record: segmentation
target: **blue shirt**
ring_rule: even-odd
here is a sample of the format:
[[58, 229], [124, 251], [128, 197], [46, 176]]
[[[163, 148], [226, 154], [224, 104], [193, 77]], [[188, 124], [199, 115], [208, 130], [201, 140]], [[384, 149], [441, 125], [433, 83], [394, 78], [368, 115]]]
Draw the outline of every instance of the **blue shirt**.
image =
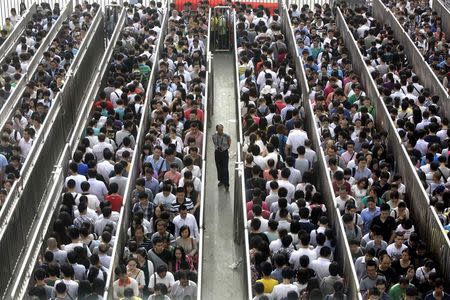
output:
[[88, 168], [87, 164], [83, 163], [79, 163], [81, 164], [78, 164], [78, 172], [76, 173], [87, 176], [88, 174]]
[[149, 155], [151, 156], [146, 157], [144, 161], [144, 163], [149, 163], [152, 165], [153, 169], [156, 173], [163, 172], [167, 171], [167, 168], [165, 160], [161, 157], [156, 161], [155, 162], [154, 155]]
[[150, 189], [154, 196], [155, 195], [158, 193], [159, 193], [160, 186], [158, 180], [156, 180], [153, 176], [150, 180], [146, 178], [145, 179], [145, 188]]
[[8, 164], [7, 158], [2, 154], [0, 154], [0, 170], [4, 170], [5, 168]]
[[369, 211], [369, 209], [367, 208], [363, 209], [361, 213], [361, 217], [364, 223], [363, 225], [364, 233], [370, 232], [369, 231], [370, 225], [373, 219], [374, 218], [379, 215], [380, 215], [380, 208], [378, 207], [376, 207], [375, 211]]

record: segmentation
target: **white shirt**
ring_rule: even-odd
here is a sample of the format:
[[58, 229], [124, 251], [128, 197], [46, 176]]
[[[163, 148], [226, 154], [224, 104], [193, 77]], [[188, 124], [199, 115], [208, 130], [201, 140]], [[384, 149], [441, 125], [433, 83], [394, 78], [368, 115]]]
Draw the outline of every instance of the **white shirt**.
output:
[[104, 195], [108, 195], [108, 191], [104, 182], [98, 180], [94, 178], [89, 178], [88, 181], [90, 185], [90, 187], [89, 192], [97, 196], [97, 197], [100, 201], [104, 201]]
[[108, 148], [113, 154], [114, 150], [113, 147], [110, 143], [104, 142], [100, 142], [93, 146], [93, 153], [99, 162], [103, 161], [104, 159], [103, 153], [104, 149]]
[[[261, 221], [261, 225], [259, 230], [260, 232], [264, 232], [268, 231], [268, 220], [265, 219], [261, 216], [255, 216], [254, 219], [259, 219]], [[248, 227], [250, 227], [251, 221], [252, 220], [248, 220]]]
[[286, 144], [290, 146], [291, 146], [291, 152], [295, 154], [299, 154], [297, 152], [297, 148], [300, 146], [304, 146], [304, 143], [306, 139], [308, 139], [307, 133], [304, 131], [300, 129], [294, 129], [289, 133]]
[[179, 236], [179, 231], [181, 227], [185, 225], [189, 227], [190, 231], [190, 236], [196, 239], [200, 238], [199, 237], [198, 226], [197, 222], [195, 218], [192, 214], [188, 213], [184, 219], [180, 216], [182, 215], [177, 215], [172, 221], [175, 226], [175, 238]]
[[113, 170], [114, 172], [114, 166], [110, 161], [104, 160], [103, 161], [98, 163], [97, 166], [97, 171], [105, 180], [105, 181], [109, 183], [109, 175]]
[[[202, 171], [201, 170], [199, 166], [194, 165], [194, 166], [191, 172], [192, 172], [192, 176], [197, 178], [201, 178]], [[188, 170], [187, 167], [186, 167], [181, 170], [181, 178], [184, 178], [184, 173]]]
[[65, 183], [65, 187], [67, 187], [67, 184], [70, 179], [72, 179], [74, 180], [76, 184], [75, 187], [75, 191], [78, 193], [82, 193], [81, 187], [81, 183], [87, 180], [85, 176], [83, 175], [77, 174], [75, 175], [71, 175], [67, 177], [66, 176]]
[[280, 300], [286, 298], [288, 293], [291, 291], [294, 291], [298, 293], [298, 289], [296, 285], [292, 284], [284, 284], [282, 283], [275, 286], [274, 287], [271, 294], [273, 300]]
[[388, 255], [393, 259], [397, 259], [401, 258], [402, 252], [404, 250], [408, 248], [405, 244], [402, 244], [400, 248], [397, 248], [395, 244], [396, 243], [391, 243], [386, 249]]
[[170, 210], [172, 202], [176, 200], [176, 196], [171, 193], [166, 197], [164, 196], [163, 192], [157, 193], [154, 199], [154, 205], [156, 206], [160, 204], [162, 204], [163, 205], [165, 209], [169, 209]]
[[87, 251], [87, 256], [90, 257], [91, 255], [91, 253], [88, 247], [84, 247], [84, 244], [80, 242], [76, 242], [78, 243], [71, 243], [63, 246], [63, 250], [67, 252], [68, 253], [73, 251], [75, 249], [73, 248], [80, 247], [85, 248]]
[[321, 280], [325, 277], [330, 275], [329, 270], [329, 266], [331, 263], [331, 261], [327, 258], [319, 257], [319, 258], [315, 260], [310, 262], [309, 267], [309, 268], [313, 269], [316, 273], [318, 278]]
[[33, 144], [33, 139], [30, 138], [27, 142], [24, 138], [21, 138], [18, 145], [20, 147], [21, 151], [21, 157], [25, 159], [27, 158], [28, 154], [30, 151]]
[[153, 289], [155, 284], [155, 274], [156, 276], [156, 284], [162, 283], [162, 284], [166, 285], [167, 288], [169, 288], [174, 285], [175, 282], [174, 277], [172, 273], [168, 271], [166, 274], [167, 275], [163, 278], [160, 277], [159, 274], [156, 273], [152, 274], [150, 278], [148, 287], [149, 289]]
[[309, 257], [310, 261], [311, 262], [317, 259], [317, 255], [314, 249], [308, 248], [300, 248], [294, 252], [293, 251], [289, 260], [289, 263], [294, 266], [294, 269], [298, 269], [300, 265], [299, 262], [300, 257], [304, 255], [306, 255]]
[[[60, 280], [57, 280], [54, 285], [55, 288], [58, 283], [62, 282], [66, 285], [68, 294], [74, 299], [77, 298], [78, 293], [78, 289], [79, 285], [76, 281], [72, 280], [69, 280], [64, 279]], [[55, 297], [56, 295], [56, 291], [54, 287], [53, 294]]]

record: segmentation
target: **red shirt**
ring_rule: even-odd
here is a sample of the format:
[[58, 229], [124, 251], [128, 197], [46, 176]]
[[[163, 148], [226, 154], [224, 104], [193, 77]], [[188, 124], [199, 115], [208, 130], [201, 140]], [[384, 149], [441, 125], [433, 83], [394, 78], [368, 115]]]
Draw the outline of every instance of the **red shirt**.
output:
[[123, 198], [123, 197], [117, 194], [114, 194], [106, 196], [106, 201], [108, 201], [112, 203], [111, 207], [113, 211], [120, 212], [121, 206], [122, 206]]
[[[204, 113], [201, 109], [197, 108], [197, 120], [200, 120], [198, 121], [203, 122], [204, 117]], [[187, 109], [184, 113], [185, 118], [188, 119], [189, 119], [190, 111], [191, 113], [192, 108], [188, 108], [190, 109]]]
[[[112, 102], [109, 100], [104, 101], [106, 102], [106, 108], [107, 110], [114, 109]], [[94, 108], [101, 108], [101, 102], [104, 102], [101, 100], [99, 100], [94, 103]]]

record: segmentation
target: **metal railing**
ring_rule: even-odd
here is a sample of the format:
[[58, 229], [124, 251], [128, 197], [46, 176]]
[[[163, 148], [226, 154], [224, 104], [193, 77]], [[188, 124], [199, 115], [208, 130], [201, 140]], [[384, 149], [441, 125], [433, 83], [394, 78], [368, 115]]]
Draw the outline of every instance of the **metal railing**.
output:
[[[214, 87], [212, 69], [212, 59], [210, 38], [211, 36], [211, 21], [208, 17], [208, 38], [205, 51], [206, 59], [206, 71], [205, 94], [207, 100], [203, 109], [204, 113], [204, 122], [203, 129], [204, 127], [202, 147], [202, 177], [200, 201], [199, 228], [199, 243], [198, 248], [199, 250], [198, 255], [199, 259], [197, 272], [198, 276], [197, 281], [197, 300], [202, 300], [203, 278], [203, 258], [204, 248], [205, 226], [205, 210], [204, 208], [205, 204], [206, 178], [206, 164], [208, 139], [207, 136], [207, 130], [211, 127], [210, 118], [210, 107], [214, 100], [213, 97], [213, 91]], [[211, 16], [211, 7], [208, 12], [208, 16]]]
[[317, 184], [322, 195], [326, 202], [327, 212], [330, 223], [334, 230], [337, 242], [336, 248], [337, 248], [335, 260], [339, 262], [347, 291], [347, 296], [353, 299], [362, 299], [359, 289], [359, 285], [350, 250], [349, 244], [346, 238], [344, 227], [339, 210], [331, 199], [335, 199], [334, 192], [330, 175], [324, 152], [321, 146], [321, 138], [316, 126], [314, 113], [309, 99], [310, 89], [308, 83], [301, 56], [299, 54], [296, 46], [295, 37], [286, 5], [283, 5], [282, 14], [282, 28], [285, 30], [287, 45], [291, 55], [294, 59], [296, 75], [297, 79], [301, 86], [303, 107], [305, 112], [305, 127], [308, 133], [308, 137], [311, 141], [313, 146], [312, 148], [316, 151], [318, 162], [313, 172], [319, 174]]
[[233, 23], [234, 58], [235, 72], [234, 76], [235, 81], [236, 114], [238, 123], [237, 130], [237, 135], [238, 139], [237, 144], [237, 149], [234, 185], [235, 183], [234, 196], [234, 218], [233, 222], [234, 230], [234, 241], [238, 244], [244, 244], [244, 250], [245, 252], [243, 256], [244, 274], [244, 292], [243, 299], [252, 299], [251, 272], [251, 265], [249, 241], [248, 237], [249, 233], [247, 223], [246, 198], [244, 168], [244, 162], [242, 157], [244, 140], [243, 129], [243, 120], [241, 108], [241, 101], [239, 85], [240, 81], [239, 74], [239, 65], [237, 41], [237, 24], [236, 13], [235, 11]]
[[15, 45], [17, 45], [20, 38], [24, 32], [26, 28], [28, 23], [36, 12], [37, 6], [35, 2], [24, 14], [20, 20], [15, 26], [13, 30], [8, 37], [3, 43], [0, 47], [0, 61], [3, 61], [6, 56], [10, 53], [15, 50]]

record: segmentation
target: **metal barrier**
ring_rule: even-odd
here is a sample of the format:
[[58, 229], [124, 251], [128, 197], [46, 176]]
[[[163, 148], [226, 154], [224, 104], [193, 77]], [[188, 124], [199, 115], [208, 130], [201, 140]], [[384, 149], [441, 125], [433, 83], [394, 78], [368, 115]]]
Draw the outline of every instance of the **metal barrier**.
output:
[[424, 86], [429, 88], [432, 93], [440, 97], [439, 105], [443, 110], [446, 116], [450, 116], [450, 102], [447, 100], [449, 96], [442, 84], [415, 45], [408, 34], [403, 28], [398, 21], [389, 8], [386, 7], [381, 0], [373, 0], [373, 12], [374, 18], [387, 25], [390, 26], [394, 33], [394, 37], [399, 41], [400, 45], [404, 45], [404, 51], [412, 65], [414, 66], [414, 71], [422, 82]]
[[240, 93], [239, 84], [239, 64], [237, 42], [237, 26], [236, 12], [234, 11], [233, 29], [234, 57], [235, 75], [234, 73], [235, 83], [236, 113], [238, 125], [237, 128], [237, 150], [234, 183], [235, 187], [234, 192], [234, 217], [233, 221], [234, 231], [234, 239], [235, 243], [240, 244], [244, 243], [244, 250], [245, 252], [243, 256], [244, 272], [244, 287], [246, 287], [243, 299], [252, 299], [251, 272], [251, 265], [249, 241], [248, 237], [249, 233], [247, 224], [246, 197], [245, 185], [244, 164], [242, 156], [243, 152], [243, 145], [244, 141]]
[[[139, 130], [135, 145], [135, 147], [131, 162], [131, 169], [128, 175], [128, 179], [123, 198], [124, 205], [121, 209], [118, 224], [116, 231], [116, 240], [111, 257], [111, 262], [105, 287], [104, 299], [112, 299], [114, 278], [114, 270], [122, 261], [122, 253], [127, 241], [127, 230], [130, 223], [131, 201], [135, 179], [140, 175], [140, 166], [139, 161], [146, 131], [148, 129], [151, 110], [150, 102], [153, 97], [154, 89], [153, 89], [158, 71], [159, 65], [155, 63], [151, 71], [145, 97], [146, 101], [142, 111], [142, 115], [139, 126]], [[160, 54], [164, 46], [162, 37], [164, 36], [168, 29], [168, 14], [164, 14], [160, 35], [155, 51], [156, 55], [154, 61], [159, 62]]]
[[[26, 84], [37, 69], [38, 65], [42, 58], [43, 54], [47, 49], [56, 36], [64, 20], [69, 17], [73, 10], [72, 6], [71, 4], [66, 6], [64, 10], [61, 13], [57, 21], [50, 30], [38, 49], [35, 54], [29, 65], [27, 73], [23, 75], [12, 92], [3, 106], [0, 111], [0, 128], [3, 128], [7, 120], [11, 120], [17, 108], [20, 107], [20, 97], [23, 93], [26, 87]], [[2, 219], [0, 214], [0, 224]]]
[[[402, 143], [397, 131], [384, 102], [369, 71], [366, 66], [352, 33], [348, 28], [341, 10], [337, 7], [336, 12], [336, 23], [342, 35], [345, 45], [352, 54], [352, 66], [357, 72], [365, 86], [367, 94], [376, 108], [376, 121], [379, 128], [385, 128], [388, 134], [387, 138], [389, 151], [393, 153], [396, 163], [395, 170], [400, 173], [405, 183], [407, 183], [406, 193], [408, 197], [406, 200], [412, 216], [417, 222], [415, 223], [428, 226], [417, 226], [419, 233], [426, 241], [430, 251], [439, 257], [439, 262], [446, 278], [449, 276], [449, 258], [440, 253], [450, 253], [450, 243], [446, 235], [439, 232], [439, 219], [434, 217], [429, 204], [428, 196], [417, 174], [416, 169], [409, 158], [408, 152]], [[433, 230], [434, 236], [429, 235], [429, 230]]]
[[202, 300], [203, 278], [203, 257], [204, 247], [205, 225], [205, 220], [204, 216], [205, 212], [204, 208], [205, 204], [206, 178], [206, 168], [207, 160], [206, 162], [208, 140], [206, 132], [211, 126], [210, 117], [210, 104], [214, 102], [213, 95], [213, 91], [214, 87], [213, 82], [213, 73], [211, 47], [211, 7], [208, 13], [208, 38], [205, 51], [206, 59], [206, 71], [205, 94], [207, 101], [203, 109], [204, 111], [204, 127], [202, 147], [202, 179], [200, 204], [199, 231], [199, 243], [198, 248], [199, 250], [198, 255], [199, 259], [197, 272], [198, 276], [197, 281], [197, 300]]
[[[42, 224], [43, 210], [47, 205], [44, 195], [48, 182], [52, 176], [53, 167], [65, 145], [66, 137], [69, 132], [70, 128], [65, 125], [67, 119], [77, 114], [75, 106], [71, 110], [65, 107], [67, 101], [78, 102], [81, 97], [75, 99], [86, 89], [81, 87], [88, 87], [89, 76], [82, 76], [74, 85], [71, 74], [76, 78], [81, 74], [90, 74], [98, 61], [94, 59], [100, 57], [102, 47], [91, 43], [93, 38], [99, 38], [97, 30], [100, 26], [103, 15], [98, 11], [78, 53], [79, 58], [73, 62], [69, 69], [67, 82], [61, 91], [57, 95], [40, 130], [35, 139], [29, 155], [24, 164], [25, 172], [13, 186], [14, 192], [10, 194], [13, 198], [8, 195], [7, 201], [11, 201], [5, 225], [0, 236], [2, 246], [7, 244], [8, 262], [1, 261], [4, 266], [10, 266], [1, 270], [7, 272], [10, 276], [2, 277], [6, 279], [16, 279], [17, 276], [10, 277], [16, 269], [16, 263], [21, 262], [18, 258], [35, 249], [28, 241], [28, 235], [36, 234], [36, 222]], [[14, 293], [23, 290], [23, 284], [20, 288], [17, 284], [13, 287]], [[7, 286], [6, 282], [1, 282], [2, 294]], [[20, 276], [25, 276], [22, 272]]]
[[18, 40], [22, 35], [26, 28], [28, 23], [36, 12], [37, 6], [35, 2], [24, 14], [24, 15], [20, 20], [15, 26], [12, 32], [10, 33], [8, 38], [3, 43], [0, 47], [0, 61], [3, 61], [7, 54], [8, 54], [15, 50], [14, 46], [18, 44]]
[[286, 35], [287, 45], [291, 55], [294, 59], [296, 75], [302, 91], [302, 101], [305, 112], [305, 128], [317, 154], [318, 164], [315, 166], [314, 173], [319, 174], [317, 184], [324, 199], [328, 200], [325, 204], [327, 208], [328, 216], [335, 232], [337, 242], [337, 254], [336, 261], [338, 261], [341, 267], [342, 273], [347, 289], [347, 296], [353, 299], [363, 299], [359, 291], [359, 286], [348, 242], [346, 238], [344, 227], [339, 211], [334, 202], [329, 200], [335, 199], [335, 197], [331, 179], [325, 159], [325, 155], [321, 146], [321, 140], [315, 122], [314, 113], [309, 98], [310, 89], [309, 88], [301, 56], [298, 55], [294, 34], [286, 5], [283, 5], [282, 14], [282, 27]]
[[447, 6], [439, 0], [432, 0], [432, 7], [433, 9], [442, 20], [442, 29], [445, 33], [446, 35], [450, 35], [450, 11], [449, 6]]

